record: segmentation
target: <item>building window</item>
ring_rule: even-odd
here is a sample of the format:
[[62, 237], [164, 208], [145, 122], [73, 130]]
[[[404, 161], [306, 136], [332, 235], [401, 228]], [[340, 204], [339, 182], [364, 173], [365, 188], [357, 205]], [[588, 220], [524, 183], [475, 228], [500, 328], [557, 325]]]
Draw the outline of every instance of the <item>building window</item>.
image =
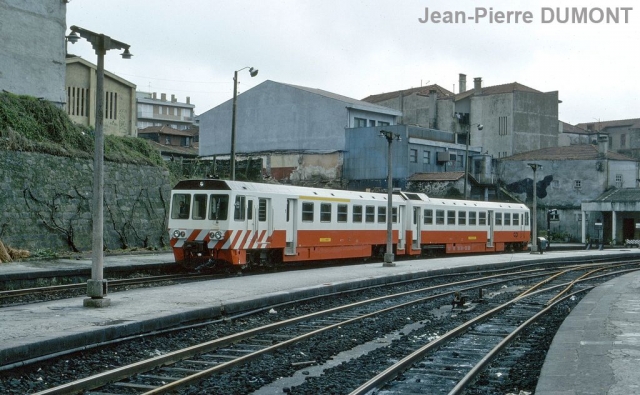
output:
[[499, 135], [504, 136], [508, 134], [507, 123], [507, 116], [502, 116], [504, 117], [499, 117]]
[[169, 136], [165, 136], [165, 145], [170, 145], [171, 143], [171, 137]]
[[89, 114], [89, 89], [85, 88], [73, 87], [67, 87], [67, 105], [66, 103], [67, 114], [76, 116], [87, 117]]
[[430, 156], [430, 151], [425, 150], [424, 152], [423, 150], [423, 164], [429, 164], [431, 163], [430, 159], [431, 155]]
[[374, 120], [369, 120], [369, 126], [371, 127], [375, 127], [376, 121]]
[[559, 182], [558, 180], [552, 180], [551, 186], [554, 188], [558, 188], [560, 187]]
[[413, 163], [417, 163], [417, 149], [410, 149], [409, 152], [409, 162]]
[[117, 92], [105, 92], [104, 115], [104, 119], [113, 119], [113, 120], [117, 119]]
[[362, 118], [356, 118], [358, 117], [354, 118], [354, 127], [366, 127], [367, 125], [367, 120]]
[[623, 180], [622, 174], [616, 174], [615, 179], [616, 187], [618, 188], [622, 188]]
[[581, 188], [581, 180], [574, 180], [574, 188], [579, 189]]
[[621, 148], [626, 147], [626, 134], [621, 134], [620, 137], [620, 146]]
[[390, 124], [389, 122], [381, 121], [379, 121], [378, 124], [378, 126], [389, 126]]

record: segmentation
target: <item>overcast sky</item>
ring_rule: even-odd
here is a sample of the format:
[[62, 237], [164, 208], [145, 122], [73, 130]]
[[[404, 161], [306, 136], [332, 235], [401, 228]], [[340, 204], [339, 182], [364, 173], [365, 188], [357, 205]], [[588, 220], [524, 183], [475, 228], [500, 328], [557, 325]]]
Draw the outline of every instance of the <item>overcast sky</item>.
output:
[[[189, 95], [198, 115], [232, 98], [234, 71], [250, 65], [260, 70], [258, 76], [251, 78], [247, 70], [239, 72], [239, 93], [268, 80], [317, 88], [358, 99], [375, 94], [436, 83], [458, 93], [458, 73], [467, 74], [467, 88], [472, 88], [474, 77], [481, 77], [485, 86], [517, 82], [541, 91], [560, 91], [559, 119], [571, 123], [640, 118], [640, 52], [637, 47], [640, 36], [640, 5], [630, 0], [618, 2], [581, 0], [541, 1], [349, 0], [110, 0], [72, 0], [67, 6], [67, 27], [74, 25], [106, 35], [131, 45], [132, 60], [123, 60], [116, 50], [108, 51], [104, 68], [136, 84], [139, 91], [173, 94], [183, 103]], [[584, 6], [594, 19], [609, 7], [634, 7], [627, 11], [619, 9], [619, 23], [570, 23], [558, 23], [558, 16], [563, 18], [567, 8], [581, 10]], [[463, 11], [467, 16], [466, 22], [450, 23], [420, 23], [427, 6], [430, 14]], [[530, 22], [490, 23], [490, 12], [518, 11], [531, 13]], [[97, 58], [88, 42], [82, 40], [68, 49], [95, 64]], [[475, 16], [477, 7], [486, 9], [487, 15], [477, 23], [467, 17]], [[561, 3], [560, 14], [556, 8]]]

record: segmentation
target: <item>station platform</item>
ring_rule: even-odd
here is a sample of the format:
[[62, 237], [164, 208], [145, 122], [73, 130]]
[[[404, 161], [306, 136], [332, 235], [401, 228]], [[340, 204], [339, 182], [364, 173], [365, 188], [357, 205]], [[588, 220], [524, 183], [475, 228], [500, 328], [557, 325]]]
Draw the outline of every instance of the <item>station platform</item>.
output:
[[[210, 319], [297, 299], [348, 290], [367, 285], [382, 284], [400, 279], [412, 279], [461, 270], [473, 271], [481, 267], [505, 267], [518, 263], [532, 263], [553, 260], [571, 261], [596, 259], [601, 257], [640, 258], [640, 248], [592, 250], [559, 248], [540, 254], [517, 253], [407, 260], [397, 260], [394, 267], [384, 267], [381, 262], [342, 266], [337, 266], [227, 278], [161, 287], [137, 289], [107, 294], [112, 305], [104, 308], [83, 307], [83, 297], [4, 308], [0, 308], [0, 369], [19, 365], [19, 361], [80, 348], [88, 344], [134, 335], [152, 330], [159, 330], [201, 319]], [[83, 265], [90, 268], [90, 263], [76, 260], [56, 260], [0, 264], [0, 277], [21, 271], [38, 270], [69, 270]], [[169, 253], [112, 257], [105, 257], [105, 269], [113, 265], [149, 265], [172, 261]], [[630, 319], [628, 328], [623, 322], [615, 324], [627, 331], [627, 342], [634, 332], [640, 342], [640, 322], [629, 315], [620, 314], [617, 318]], [[601, 302], [620, 303], [619, 309], [627, 309], [631, 304], [640, 311], [640, 304], [621, 299], [601, 297]], [[616, 286], [603, 286], [604, 290], [621, 295], [630, 291], [622, 283], [620, 292]], [[612, 364], [628, 357], [619, 353], [612, 356]], [[634, 279], [636, 288], [640, 282], [640, 274], [623, 277]], [[567, 363], [580, 364], [572, 355], [566, 359]], [[601, 347], [616, 351], [610, 341]], [[599, 372], [599, 363], [588, 366]], [[603, 310], [616, 311], [612, 306], [603, 306]], [[563, 394], [594, 393], [590, 392], [563, 392]], [[555, 395], [560, 392], [546, 392]]]

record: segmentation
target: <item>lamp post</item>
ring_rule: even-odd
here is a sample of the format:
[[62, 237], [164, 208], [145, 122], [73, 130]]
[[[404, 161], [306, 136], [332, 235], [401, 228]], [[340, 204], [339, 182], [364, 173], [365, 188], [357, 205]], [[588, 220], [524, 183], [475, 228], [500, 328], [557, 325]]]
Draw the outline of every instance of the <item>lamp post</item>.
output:
[[103, 277], [103, 222], [104, 200], [104, 136], [103, 132], [104, 104], [104, 56], [109, 49], [120, 49], [125, 51], [120, 55], [125, 59], [131, 59], [131, 55], [128, 44], [115, 40], [108, 36], [81, 28], [74, 25], [70, 27], [71, 32], [67, 39], [74, 45], [81, 36], [90, 42], [97, 55], [97, 63], [95, 113], [95, 138], [94, 161], [93, 188], [92, 217], [93, 226], [92, 233], [92, 262], [91, 279], [87, 281], [87, 297], [83, 302], [84, 307], [109, 307], [110, 299], [103, 297], [107, 295], [107, 282]]
[[465, 139], [466, 141], [465, 158], [464, 165], [465, 169], [464, 182], [464, 199], [468, 199], [467, 187], [468, 179], [468, 155], [470, 140], [470, 136], [471, 126], [477, 126], [477, 128], [480, 132], [483, 128], [483, 124], [472, 124], [474, 125], [469, 125], [468, 130], [468, 132]]
[[236, 130], [236, 117], [237, 95], [238, 73], [240, 71], [249, 68], [250, 77], [254, 77], [258, 74], [258, 70], [248, 66], [234, 72], [234, 87], [233, 94], [232, 117], [231, 142], [230, 164], [231, 170], [231, 180], [235, 180], [235, 154], [236, 146], [235, 148]]
[[394, 139], [400, 141], [401, 139], [399, 134], [395, 134], [389, 131], [381, 130], [380, 132], [380, 136], [386, 138], [388, 143], [387, 166], [387, 196], [387, 237], [386, 252], [384, 255], [384, 260], [383, 267], [391, 267], [395, 266], [392, 245], [392, 194], [393, 190], [392, 173], [392, 143]]
[[537, 170], [542, 170], [542, 165], [534, 163], [527, 164], [533, 169], [533, 208], [532, 231], [532, 242], [531, 253], [539, 253], [537, 242]]

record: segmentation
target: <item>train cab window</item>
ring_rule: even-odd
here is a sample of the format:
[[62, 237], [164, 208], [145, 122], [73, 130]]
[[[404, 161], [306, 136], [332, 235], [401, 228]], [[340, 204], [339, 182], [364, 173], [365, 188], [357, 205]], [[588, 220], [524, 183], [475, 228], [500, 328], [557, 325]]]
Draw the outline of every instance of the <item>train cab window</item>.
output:
[[171, 219], [188, 219], [190, 210], [191, 194], [174, 194], [173, 197]]
[[511, 226], [511, 213], [504, 213], [504, 225], [507, 226]]
[[332, 208], [330, 203], [321, 203], [320, 210], [320, 221], [323, 222], [331, 222], [332, 212]]
[[242, 221], [245, 220], [246, 216], [246, 197], [244, 196], [236, 196], [234, 207], [234, 220], [238, 220]]
[[447, 225], [455, 225], [456, 218], [456, 214], [455, 210], [447, 210]]
[[398, 208], [396, 207], [392, 207], [392, 222], [394, 223], [398, 223]]
[[267, 219], [267, 199], [259, 199], [258, 210], [258, 220], [261, 222], [265, 222]]
[[303, 202], [302, 205], [302, 221], [307, 222], [313, 222], [314, 214], [314, 203], [310, 202]]
[[337, 209], [337, 221], [342, 223], [347, 222], [348, 216], [348, 205], [344, 204], [338, 204]]
[[439, 225], [444, 225], [445, 223], [445, 215], [444, 210], [436, 210], [436, 224]]
[[212, 194], [210, 197], [210, 205], [209, 220], [227, 220], [228, 212], [229, 195], [216, 195]]
[[362, 215], [363, 215], [362, 210], [362, 206], [360, 205], [355, 205], [353, 206], [352, 221], [355, 223], [361, 223], [363, 218]]
[[470, 211], [468, 217], [468, 221], [470, 226], [475, 226], [477, 223], [477, 213], [474, 211]]
[[498, 212], [499, 213], [495, 213], [495, 225], [497, 226], [501, 226], [502, 224], [502, 213]]
[[365, 222], [370, 223], [374, 223], [375, 221], [375, 207], [373, 206], [366, 206], [365, 211]]
[[512, 217], [512, 221], [514, 226], [519, 226], [520, 213], [514, 213]]
[[487, 225], [487, 213], [485, 212], [479, 212], [478, 215], [478, 225]]
[[378, 223], [386, 223], [386, 216], [387, 208], [383, 206], [379, 206], [377, 211], [378, 211], [377, 215], [378, 219]]
[[192, 219], [197, 220], [203, 220], [206, 218], [206, 214], [207, 196], [206, 194], [194, 194], [193, 205]]
[[465, 211], [460, 211], [458, 214], [458, 225], [466, 225], [467, 223], [467, 212]]
[[431, 209], [424, 209], [424, 216], [423, 223], [426, 225], [432, 225], [433, 223], [433, 210]]

